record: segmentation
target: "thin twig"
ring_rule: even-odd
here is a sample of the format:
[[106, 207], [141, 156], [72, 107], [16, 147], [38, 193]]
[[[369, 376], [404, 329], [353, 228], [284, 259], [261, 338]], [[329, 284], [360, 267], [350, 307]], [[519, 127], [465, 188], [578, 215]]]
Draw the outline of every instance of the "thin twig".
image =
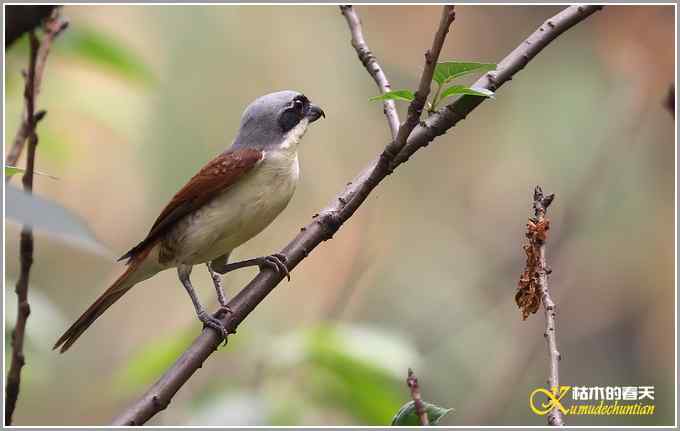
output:
[[[26, 167], [22, 179], [24, 190], [28, 193], [32, 193], [36, 151], [38, 143], [38, 137], [36, 130], [37, 124], [45, 117], [46, 111], [36, 111], [36, 100], [38, 95], [47, 58], [52, 41], [69, 25], [60, 19], [60, 8], [53, 8], [50, 18], [44, 22], [44, 37], [39, 41], [33, 30], [29, 32], [30, 51], [28, 69], [25, 73], [24, 106], [22, 121], [15, 139], [14, 146], [8, 157], [9, 164], [14, 167], [26, 140], [28, 144]], [[7, 375], [5, 409], [5, 425], [11, 424], [20, 389], [21, 371], [25, 363], [25, 357], [23, 349], [26, 326], [30, 311], [30, 306], [28, 300], [28, 293], [30, 270], [33, 263], [33, 252], [34, 244], [31, 226], [23, 226], [20, 238], [20, 275], [15, 288], [17, 296], [17, 320], [11, 338], [12, 355], [9, 370]]]
[[[540, 235], [535, 238], [535, 243], [538, 248], [538, 266], [537, 271], [539, 292], [540, 292], [546, 319], [546, 329], [544, 334], [547, 344], [550, 362], [550, 373], [548, 381], [549, 388], [556, 393], [560, 391], [559, 380], [559, 363], [561, 356], [557, 349], [556, 332], [556, 306], [550, 295], [549, 291], [548, 276], [551, 271], [548, 266], [546, 260], [546, 235]], [[538, 185], [534, 191], [534, 200], [533, 204], [536, 223], [537, 225], [546, 224], [546, 232], [549, 225], [549, 221], [545, 216], [547, 210], [554, 198], [554, 194], [544, 195], [540, 187]], [[549, 425], [556, 426], [561, 426], [565, 425], [563, 415], [559, 408], [554, 407], [547, 417]]]
[[[288, 268], [292, 270], [320, 244], [330, 238], [347, 221], [375, 187], [397, 166], [407, 160], [415, 152], [452, 127], [476, 108], [484, 98], [465, 96], [434, 113], [422, 124], [413, 130], [399, 156], [376, 175], [371, 175], [380, 164], [380, 156], [374, 160], [326, 207], [319, 212], [282, 251], [286, 258]], [[202, 365], [205, 360], [215, 351], [222, 341], [215, 331], [206, 328], [191, 345], [145, 394], [113, 421], [117, 425], [141, 425], [166, 407], [174, 395]], [[541, 31], [533, 34], [500, 63], [494, 79], [496, 88], [511, 78], [545, 47], [560, 34], [582, 21], [602, 7], [599, 6], [570, 6], [551, 19], [551, 25], [544, 24]], [[227, 304], [233, 312], [220, 318], [228, 330], [233, 333], [238, 326], [277, 285], [284, 277], [271, 271], [260, 273]]]
[[[17, 319], [11, 340], [12, 354], [10, 366], [7, 377], [5, 413], [5, 424], [10, 426], [15, 408], [19, 393], [22, 367], [26, 364], [23, 350], [25, 329], [30, 310], [28, 299], [28, 290], [30, 270], [33, 262], [33, 236], [31, 226], [23, 226], [20, 241], [20, 262], [21, 272], [15, 288], [17, 296]], [[39, 46], [39, 42], [33, 30], [29, 34], [30, 42], [29, 65], [27, 73], [24, 94], [25, 109], [27, 114], [26, 121], [26, 128], [29, 138], [29, 145], [26, 169], [23, 176], [23, 182], [24, 190], [28, 193], [32, 193], [33, 172], [35, 157], [35, 151], [38, 141], [35, 129], [37, 121], [35, 113], [35, 91], [36, 62]]]
[[[556, 395], [560, 392], [559, 379], [559, 363], [561, 356], [557, 349], [556, 334], [556, 306], [549, 293], [548, 277], [551, 271], [546, 263], [546, 243], [550, 226], [550, 222], [546, 215], [547, 210], [554, 199], [554, 194], [545, 195], [540, 186], [536, 186], [533, 196], [533, 204], [534, 216], [528, 219], [526, 236], [529, 242], [524, 247], [527, 257], [526, 266], [519, 282], [519, 288], [515, 298], [518, 305], [522, 310], [524, 320], [532, 313], [535, 313], [542, 302], [545, 314], [546, 328], [544, 335], [546, 339], [549, 356], [550, 368], [548, 381], [549, 389]], [[549, 425], [558, 426], [564, 425], [563, 415], [558, 407], [553, 407], [547, 416]]]
[[[340, 9], [348, 24], [351, 34], [351, 43], [355, 50], [360, 60], [369, 74], [374, 80], [380, 90], [383, 94], [392, 90], [390, 84], [375, 56], [369, 48], [364, 38], [360, 19], [352, 5], [340, 5]], [[394, 100], [385, 100], [383, 103], [384, 111], [392, 135], [392, 139], [396, 139], [400, 124], [400, 120], [396, 108]]]
[[[33, 97], [36, 102], [41, 90], [42, 79], [51, 45], [54, 40], [61, 32], [67, 28], [68, 22], [60, 18], [60, 7], [56, 7], [52, 12], [49, 18], [45, 21], [44, 28], [45, 33], [42, 39], [37, 54], [34, 75]], [[16, 166], [18, 160], [22, 152], [30, 133], [28, 125], [28, 115], [25, 105], [22, 114], [22, 121], [17, 131], [11, 148], [5, 160], [5, 166]], [[11, 175], [6, 175], [6, 181], [11, 180]]]
[[[489, 72], [475, 82], [472, 86], [476, 88], [482, 88], [495, 91], [510, 80], [514, 75], [520, 71], [539, 53], [550, 43], [567, 30], [603, 8], [603, 6], [593, 5], [581, 6], [569, 6], [545, 22], [499, 63], [495, 71]], [[414, 131], [408, 142], [394, 159], [389, 167], [393, 168], [404, 162], [420, 148], [427, 145], [437, 137], [443, 134], [460, 121], [465, 119], [466, 115], [487, 99], [483, 97], [466, 95], [457, 99], [450, 104], [437, 110], [435, 114], [431, 115], [418, 127]]]
[[431, 83], [436, 65], [447, 34], [448, 34], [450, 26], [455, 19], [455, 7], [448, 5], [443, 7], [442, 13], [439, 26], [432, 43], [432, 47], [425, 53], [425, 65], [421, 77], [418, 89], [415, 94], [414, 100], [409, 104], [408, 113], [406, 120], [400, 128], [397, 136], [393, 142], [387, 145], [384, 154], [392, 160], [406, 144], [406, 142], [411, 133], [418, 124], [421, 118], [422, 112], [430, 92]]
[[411, 368], [409, 368], [406, 382], [411, 392], [411, 396], [414, 402], [416, 413], [419, 419], [421, 426], [429, 426], [429, 420], [427, 412], [424, 404], [422, 400], [418, 380]]

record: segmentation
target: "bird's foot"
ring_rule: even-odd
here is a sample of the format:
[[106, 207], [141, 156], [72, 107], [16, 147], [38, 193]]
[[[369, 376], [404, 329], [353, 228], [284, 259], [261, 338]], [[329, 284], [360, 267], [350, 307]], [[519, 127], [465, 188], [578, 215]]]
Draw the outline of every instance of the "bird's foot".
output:
[[223, 339], [226, 345], [228, 333], [227, 330], [224, 326], [220, 320], [206, 312], [205, 310], [201, 310], [197, 315], [199, 320], [204, 324], [204, 327], [209, 327], [215, 330]]
[[275, 272], [284, 274], [288, 281], [290, 281], [290, 274], [288, 269], [285, 263], [287, 260], [286, 256], [280, 253], [276, 253], [271, 255], [259, 258], [259, 266], [261, 270], [265, 268], [269, 268], [275, 271]]
[[219, 319], [233, 313], [233, 309], [227, 304], [225, 303], [220, 305], [219, 309], [212, 315], [216, 318]]

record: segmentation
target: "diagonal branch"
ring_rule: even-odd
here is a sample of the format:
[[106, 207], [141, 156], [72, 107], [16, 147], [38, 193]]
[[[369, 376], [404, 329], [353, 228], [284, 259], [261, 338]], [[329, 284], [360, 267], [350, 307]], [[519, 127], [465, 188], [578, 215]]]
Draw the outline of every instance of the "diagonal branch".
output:
[[[369, 164], [333, 201], [312, 219], [281, 252], [286, 256], [289, 269], [294, 269], [316, 246], [329, 239], [347, 221], [375, 187], [395, 168], [418, 150], [449, 129], [475, 109], [485, 98], [465, 96], [453, 103], [435, 112], [422, 124], [415, 127], [397, 157], [386, 166], [381, 162], [382, 155]], [[213, 330], [204, 330], [192, 344], [144, 395], [113, 421], [115, 425], [139, 425], [144, 423], [168, 405], [174, 395], [221, 343], [220, 337]], [[533, 34], [501, 62], [497, 71], [485, 79], [484, 84], [497, 88], [518, 72], [545, 47], [560, 34], [582, 21], [602, 7], [600, 6], [573, 6], [567, 8], [542, 25], [540, 30]], [[276, 286], [284, 277], [270, 270], [260, 273], [228, 303], [233, 312], [221, 318], [229, 332], [234, 332], [238, 326]]]
[[[60, 7], [53, 9], [51, 15], [45, 22], [44, 27], [45, 33], [37, 52], [34, 72], [33, 93], [33, 100], [36, 101], [40, 93], [42, 81], [47, 59], [52, 43], [59, 34], [68, 27], [68, 22], [60, 18], [59, 14]], [[22, 114], [22, 121], [16, 134], [11, 148], [5, 160], [5, 166], [15, 166], [23, 150], [26, 141], [30, 135], [27, 108], [25, 104]], [[7, 175], [6, 180], [12, 179], [10, 175]]]
[[[383, 94], [391, 90], [390, 84], [386, 76], [376, 58], [368, 46], [364, 38], [360, 19], [352, 5], [340, 5], [340, 9], [348, 24], [352, 37], [351, 42], [360, 60]], [[400, 123], [394, 100], [385, 100], [383, 103], [384, 113], [387, 118], [390, 129], [392, 135], [392, 139], [396, 139]]]

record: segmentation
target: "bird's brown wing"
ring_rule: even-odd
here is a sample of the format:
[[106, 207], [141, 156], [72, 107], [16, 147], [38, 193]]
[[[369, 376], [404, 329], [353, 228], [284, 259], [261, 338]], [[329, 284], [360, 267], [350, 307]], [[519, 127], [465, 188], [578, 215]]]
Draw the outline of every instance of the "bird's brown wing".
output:
[[130, 259], [150, 245], [155, 243], [157, 239], [174, 226], [180, 219], [204, 205], [221, 192], [236, 183], [240, 178], [254, 167], [263, 157], [263, 151], [251, 149], [240, 149], [223, 153], [213, 159], [209, 162], [179, 190], [157, 218], [145, 239], [122, 256], [118, 260]]

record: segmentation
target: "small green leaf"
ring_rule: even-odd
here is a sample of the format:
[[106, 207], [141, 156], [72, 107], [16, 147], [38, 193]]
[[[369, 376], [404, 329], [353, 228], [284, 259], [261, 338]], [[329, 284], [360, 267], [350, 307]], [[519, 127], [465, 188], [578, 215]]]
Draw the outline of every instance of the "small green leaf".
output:
[[410, 90], [393, 90], [377, 96], [372, 97], [368, 100], [373, 101], [396, 100], [412, 101], [415, 97], [415, 94]]
[[441, 62], [436, 65], [433, 77], [433, 80], [439, 84], [442, 85], [454, 79], [471, 73], [491, 71], [496, 69], [497, 65], [490, 63], [466, 62], [461, 62], [449, 61], [447, 62]]
[[474, 87], [469, 87], [461, 85], [454, 85], [444, 90], [441, 95], [439, 100], [442, 100], [448, 97], [455, 95], [469, 95], [485, 97], [494, 98], [494, 92], [484, 88]]
[[63, 35], [58, 44], [55, 44], [55, 50], [77, 57], [98, 65], [126, 78], [147, 83], [152, 80], [152, 74], [134, 52], [125, 46], [113, 35], [105, 34], [91, 28], [79, 26], [72, 26]]
[[[394, 426], [418, 426], [421, 424], [415, 408], [415, 402], [412, 400], [402, 406], [393, 418], [391, 425]], [[425, 402], [423, 402], [427, 413], [430, 425], [437, 425], [440, 420], [447, 414], [455, 410], [451, 408], [445, 408]]]
[[[6, 177], [10, 177], [16, 174], [20, 174], [25, 172], [25, 169], [15, 167], [11, 166], [5, 166], [5, 175]], [[49, 178], [57, 180], [58, 178], [54, 176], [38, 171], [34, 171], [34, 174], [49, 177]]]
[[5, 166], [4, 170], [5, 176], [12, 176], [16, 174], [23, 173], [24, 171], [23, 169], [15, 167], [9, 166]]

